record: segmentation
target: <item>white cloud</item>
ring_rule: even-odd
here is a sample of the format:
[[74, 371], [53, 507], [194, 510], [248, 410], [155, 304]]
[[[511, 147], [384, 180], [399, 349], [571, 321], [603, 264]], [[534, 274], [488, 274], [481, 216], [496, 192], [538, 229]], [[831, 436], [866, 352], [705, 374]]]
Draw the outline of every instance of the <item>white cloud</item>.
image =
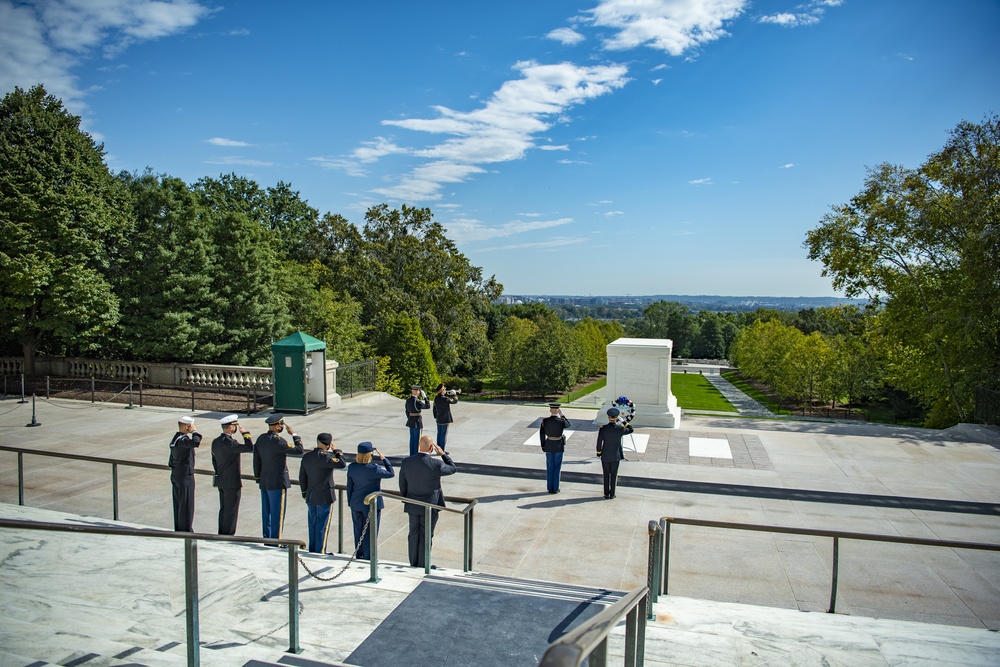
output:
[[547, 38], [560, 42], [565, 45], [574, 45], [584, 41], [586, 37], [572, 28], [564, 27], [553, 30], [546, 35]]
[[451, 238], [460, 243], [485, 240], [510, 236], [533, 231], [565, 225], [573, 222], [573, 218], [561, 218], [547, 221], [538, 220], [518, 221], [511, 221], [498, 226], [488, 226], [477, 220], [471, 219], [455, 219], [445, 224]]
[[784, 169], [790, 169], [796, 167], [797, 165], [793, 163], [787, 163], [785, 164], [780, 166], [779, 168]]
[[533, 242], [490, 247], [479, 250], [479, 252], [487, 252], [509, 250], [535, 248], [554, 248], [588, 242], [590, 240], [580, 237], [558, 237], [547, 241]]
[[702, 178], [698, 179], [690, 180], [687, 182], [692, 185], [698, 186], [703, 185], [713, 185], [711, 178]]
[[535, 145], [535, 136], [546, 131], [573, 106], [609, 93], [627, 83], [627, 67], [619, 65], [585, 67], [569, 63], [547, 65], [523, 61], [515, 66], [522, 76], [505, 82], [480, 109], [468, 112], [457, 111], [443, 106], [434, 107], [438, 117], [385, 120], [382, 124], [434, 135], [447, 135], [451, 138], [417, 149], [403, 148], [385, 139], [355, 150], [353, 156], [356, 160], [371, 161], [390, 153], [404, 153], [430, 161], [400, 178], [396, 184], [373, 191], [395, 200], [433, 200], [439, 198], [442, 183], [459, 182], [486, 171], [480, 165], [505, 162], [523, 158], [530, 149], [562, 150], [557, 147]]
[[546, 151], [568, 151], [569, 147], [566, 145], [544, 145], [537, 147], [541, 150]]
[[843, 0], [811, 0], [810, 2], [798, 6], [796, 12], [782, 12], [770, 15], [764, 15], [757, 18], [758, 23], [772, 24], [790, 28], [812, 25], [820, 22], [827, 8], [837, 7], [843, 4]]
[[207, 143], [218, 146], [229, 147], [249, 147], [254, 145], [252, 144], [241, 141], [217, 137], [206, 140]]
[[599, 28], [612, 28], [617, 32], [603, 42], [604, 48], [611, 50], [624, 50], [645, 46], [678, 56], [689, 50], [721, 38], [728, 34], [723, 28], [724, 22], [737, 18], [748, 4], [748, 0], [610, 0], [601, 0], [596, 8], [586, 11], [586, 21]]
[[103, 47], [105, 55], [113, 56], [133, 43], [175, 34], [193, 25], [212, 11], [193, 0], [37, 0], [15, 4], [10, 0], [0, 0], [0, 90], [8, 91], [17, 86], [28, 88], [38, 83], [44, 84], [47, 91], [62, 99], [66, 106], [79, 112], [84, 108], [85, 91], [80, 89], [72, 70], [96, 48]]
[[222, 165], [237, 165], [259, 167], [267, 167], [274, 166], [273, 162], [262, 161], [238, 156], [224, 156], [205, 160], [205, 164]]

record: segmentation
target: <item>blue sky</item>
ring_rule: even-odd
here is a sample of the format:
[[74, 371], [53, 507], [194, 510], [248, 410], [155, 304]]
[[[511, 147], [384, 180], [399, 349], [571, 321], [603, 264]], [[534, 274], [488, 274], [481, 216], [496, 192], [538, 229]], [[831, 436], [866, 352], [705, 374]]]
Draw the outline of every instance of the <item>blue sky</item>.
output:
[[466, 256], [514, 294], [683, 294], [834, 296], [819, 264], [808, 261], [801, 243], [832, 205], [845, 203], [862, 189], [866, 166], [889, 162], [914, 167], [943, 145], [955, 124], [1000, 111], [1000, 6], [998, 0], [588, 0], [294, 2], [181, 0], [50, 0], [27, 2], [0, 1], [0, 91], [42, 83], [84, 119], [83, 127], [103, 142], [113, 171], [151, 169], [190, 181], [235, 171], [267, 187], [285, 180], [322, 213], [339, 213], [360, 226], [366, 207], [382, 202], [430, 207]]

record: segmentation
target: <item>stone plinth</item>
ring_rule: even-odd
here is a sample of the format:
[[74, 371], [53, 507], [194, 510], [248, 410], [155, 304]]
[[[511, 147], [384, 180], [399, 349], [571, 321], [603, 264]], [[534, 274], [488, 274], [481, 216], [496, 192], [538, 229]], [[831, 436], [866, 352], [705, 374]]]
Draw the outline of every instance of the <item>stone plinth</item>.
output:
[[668, 339], [621, 338], [607, 345], [607, 382], [604, 406], [595, 419], [594, 424], [607, 423], [606, 410], [611, 407], [618, 396], [626, 396], [635, 404], [636, 410], [632, 425], [636, 427], [651, 427], [680, 428], [681, 411], [671, 391], [671, 363], [672, 341]]

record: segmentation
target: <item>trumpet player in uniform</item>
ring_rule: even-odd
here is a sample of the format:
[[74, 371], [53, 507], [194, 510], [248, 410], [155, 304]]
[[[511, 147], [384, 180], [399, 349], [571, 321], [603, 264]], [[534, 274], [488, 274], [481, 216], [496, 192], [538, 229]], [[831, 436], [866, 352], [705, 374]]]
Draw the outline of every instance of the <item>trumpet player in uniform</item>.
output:
[[566, 442], [565, 429], [570, 428], [570, 423], [563, 413], [559, 403], [549, 403], [550, 415], [542, 420], [540, 427], [539, 434], [542, 449], [545, 453], [546, 459], [546, 469], [547, 491], [552, 494], [559, 493], [559, 486], [562, 460]]
[[[213, 441], [211, 447], [212, 462], [214, 471], [213, 484], [219, 491], [220, 508], [218, 522], [218, 535], [235, 535], [237, 526], [242, 484], [240, 454], [253, 452], [253, 444], [250, 433], [239, 424], [238, 415], [232, 414], [220, 419], [222, 434]], [[242, 442], [235, 437], [236, 432], [242, 436]]]
[[433, 402], [432, 413], [435, 419], [437, 426], [437, 444], [442, 450], [446, 449], [446, 440], [450, 424], [454, 421], [451, 412], [450, 406], [458, 402], [457, 393], [454, 389], [448, 391], [445, 385], [442, 383], [436, 387], [436, 394]]
[[[253, 457], [253, 466], [254, 476], [259, 485], [262, 504], [262, 530], [264, 538], [280, 539], [282, 531], [287, 498], [287, 490], [291, 486], [287, 465], [287, 456], [302, 456], [304, 450], [301, 438], [295, 434], [290, 425], [284, 423], [284, 416], [280, 413], [274, 413], [265, 420], [269, 431], [260, 435], [255, 442]], [[293, 439], [292, 444], [279, 435], [284, 429]]]
[[409, 450], [410, 456], [416, 455], [423, 426], [421, 412], [424, 409], [432, 408], [426, 394], [420, 385], [411, 385], [411, 396], [406, 399], [405, 406], [405, 410], [407, 418], [406, 424], [409, 429]]

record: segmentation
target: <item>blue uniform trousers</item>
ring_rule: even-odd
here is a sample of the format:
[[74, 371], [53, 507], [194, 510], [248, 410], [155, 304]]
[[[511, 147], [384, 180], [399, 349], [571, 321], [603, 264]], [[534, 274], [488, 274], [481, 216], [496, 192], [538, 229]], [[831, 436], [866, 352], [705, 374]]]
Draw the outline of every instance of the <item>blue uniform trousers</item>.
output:
[[418, 452], [418, 446], [421, 433], [421, 428], [410, 428], [409, 431], [410, 434], [409, 445], [410, 456], [415, 456]]
[[325, 553], [327, 537], [328, 536], [332, 505], [319, 505], [307, 504], [308, 532], [308, 551], [314, 553]]
[[443, 449], [447, 448], [446, 447], [446, 441], [448, 430], [450, 423], [446, 423], [442, 424], [437, 424], [437, 440], [436, 444]]
[[561, 468], [563, 457], [563, 452], [546, 452], [546, 470], [547, 490], [551, 493], [559, 492], [559, 487]]
[[261, 488], [263, 538], [281, 539], [286, 502], [286, 489], [266, 490]]

